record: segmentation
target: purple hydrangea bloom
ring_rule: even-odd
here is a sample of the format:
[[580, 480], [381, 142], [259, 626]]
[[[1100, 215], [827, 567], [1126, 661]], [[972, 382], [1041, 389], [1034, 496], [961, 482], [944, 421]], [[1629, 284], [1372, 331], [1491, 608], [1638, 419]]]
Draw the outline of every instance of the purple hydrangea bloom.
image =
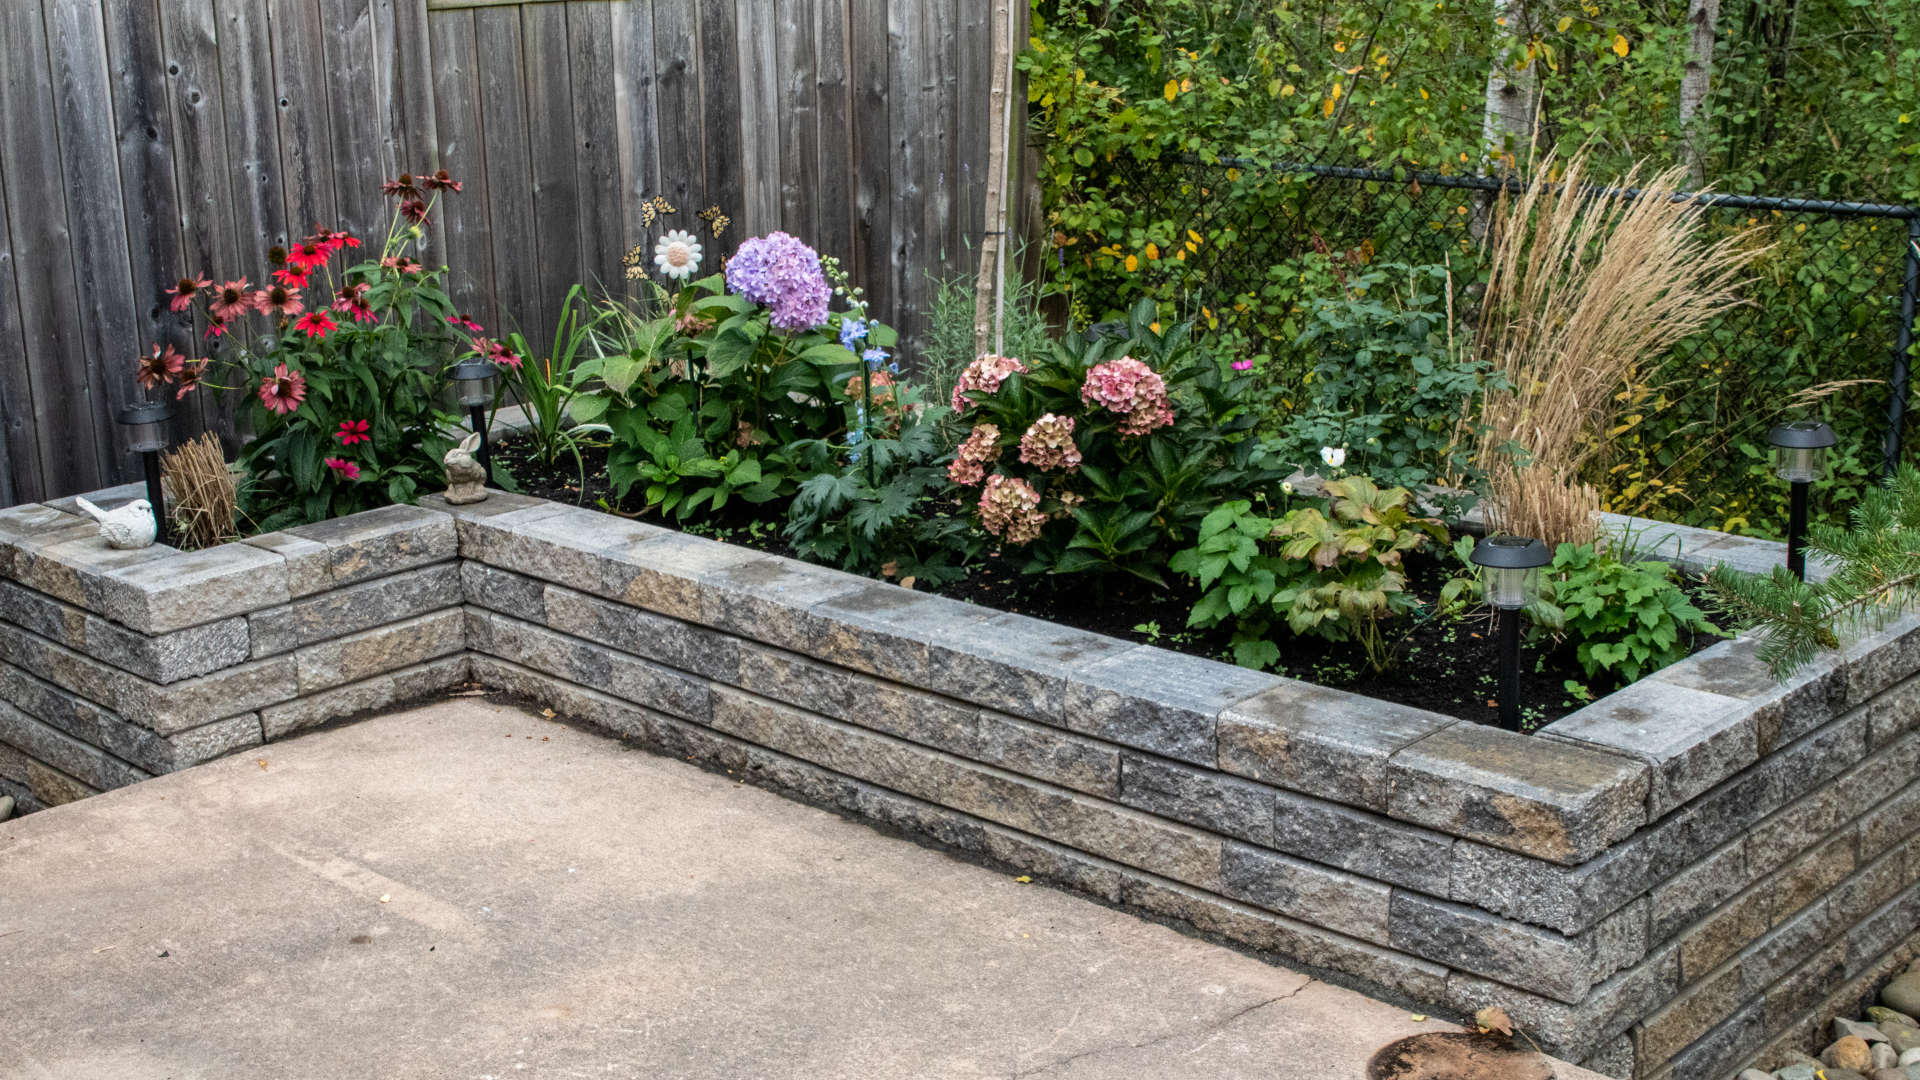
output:
[[729, 290], [771, 310], [771, 325], [782, 330], [799, 331], [811, 330], [827, 322], [831, 292], [820, 267], [818, 254], [798, 239], [782, 231], [744, 241], [725, 269]]

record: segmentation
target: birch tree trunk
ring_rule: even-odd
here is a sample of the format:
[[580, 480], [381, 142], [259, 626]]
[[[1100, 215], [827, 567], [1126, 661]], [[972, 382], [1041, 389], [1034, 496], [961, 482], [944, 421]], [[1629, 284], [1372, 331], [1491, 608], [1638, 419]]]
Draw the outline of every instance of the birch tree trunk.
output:
[[1526, 5], [1520, 0], [1495, 0], [1492, 57], [1489, 66], [1483, 118], [1483, 146], [1486, 159], [1496, 173], [1515, 167], [1530, 144], [1539, 96], [1536, 68], [1531, 62], [1518, 68], [1508, 59], [1516, 45], [1523, 47], [1533, 36]]
[[1705, 183], [1704, 163], [1700, 144], [1699, 115], [1711, 88], [1711, 75], [1720, 0], [1690, 0], [1688, 19], [1690, 37], [1688, 56], [1679, 93], [1679, 117], [1684, 141], [1683, 151], [1691, 185], [1697, 189]]
[[985, 226], [976, 281], [976, 308], [974, 324], [974, 349], [976, 354], [1000, 348], [1004, 267], [1009, 216], [1006, 196], [1009, 167], [1009, 146], [1016, 135], [1012, 130], [1012, 62], [1014, 49], [1011, 0], [995, 0], [992, 15], [992, 58], [990, 139], [985, 206]]

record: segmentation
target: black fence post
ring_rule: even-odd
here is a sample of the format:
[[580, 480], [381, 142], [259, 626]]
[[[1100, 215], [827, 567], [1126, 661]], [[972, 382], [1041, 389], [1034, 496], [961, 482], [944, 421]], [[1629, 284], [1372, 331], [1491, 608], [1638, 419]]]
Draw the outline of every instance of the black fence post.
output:
[[1909, 390], [1910, 360], [1916, 311], [1916, 298], [1920, 293], [1920, 213], [1909, 217], [1904, 266], [1904, 278], [1890, 380], [1890, 397], [1888, 409], [1888, 428], [1884, 445], [1884, 478], [1891, 478], [1897, 469], [1902, 456]]

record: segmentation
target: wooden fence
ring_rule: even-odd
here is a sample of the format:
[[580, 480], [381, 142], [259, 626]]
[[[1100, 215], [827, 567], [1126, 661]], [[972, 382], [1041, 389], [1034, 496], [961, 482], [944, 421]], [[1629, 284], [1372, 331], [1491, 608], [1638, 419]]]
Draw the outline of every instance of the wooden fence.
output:
[[[983, 218], [991, 48], [984, 0], [74, 0], [5, 0], [0, 9], [0, 506], [89, 489], [138, 475], [112, 414], [135, 395], [132, 360], [155, 340], [202, 348], [157, 298], [183, 272], [264, 278], [264, 249], [320, 224], [385, 235], [381, 180], [405, 169], [446, 168], [468, 186], [446, 202], [430, 239], [453, 268], [460, 304], [490, 328], [518, 327], [537, 340], [573, 282], [618, 282], [623, 252], [669, 228], [701, 232], [723, 253], [743, 238], [780, 227], [843, 259], [883, 316], [912, 332], [922, 325], [933, 277], [971, 273]], [[231, 430], [212, 398], [195, 395], [176, 431]], [[658, 194], [679, 212], [643, 228], [642, 204]], [[717, 242], [698, 212], [711, 207], [732, 220]]]

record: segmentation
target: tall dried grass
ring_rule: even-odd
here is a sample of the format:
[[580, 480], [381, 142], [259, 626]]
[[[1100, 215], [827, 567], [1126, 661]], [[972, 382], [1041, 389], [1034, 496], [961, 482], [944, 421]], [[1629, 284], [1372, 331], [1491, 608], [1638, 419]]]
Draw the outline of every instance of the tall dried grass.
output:
[[1585, 152], [1568, 159], [1557, 177], [1552, 156], [1541, 162], [1523, 191], [1502, 194], [1493, 215], [1487, 283], [1476, 349], [1504, 377], [1509, 389], [1485, 396], [1477, 460], [1490, 479], [1489, 524], [1502, 531], [1555, 542], [1593, 542], [1600, 496], [1582, 480], [1585, 467], [1602, 451], [1623, 402], [1656, 374], [1647, 365], [1738, 302], [1744, 268], [1765, 248], [1738, 234], [1709, 243], [1700, 238], [1703, 208], [1699, 202], [1672, 198], [1686, 174], [1680, 167], [1645, 176], [1638, 165], [1619, 181], [1621, 186], [1642, 188], [1637, 199], [1604, 198], [1587, 187]]
[[191, 549], [209, 547], [237, 537], [238, 490], [236, 478], [228, 466], [219, 439], [209, 431], [162, 456], [162, 477], [178, 546]]

